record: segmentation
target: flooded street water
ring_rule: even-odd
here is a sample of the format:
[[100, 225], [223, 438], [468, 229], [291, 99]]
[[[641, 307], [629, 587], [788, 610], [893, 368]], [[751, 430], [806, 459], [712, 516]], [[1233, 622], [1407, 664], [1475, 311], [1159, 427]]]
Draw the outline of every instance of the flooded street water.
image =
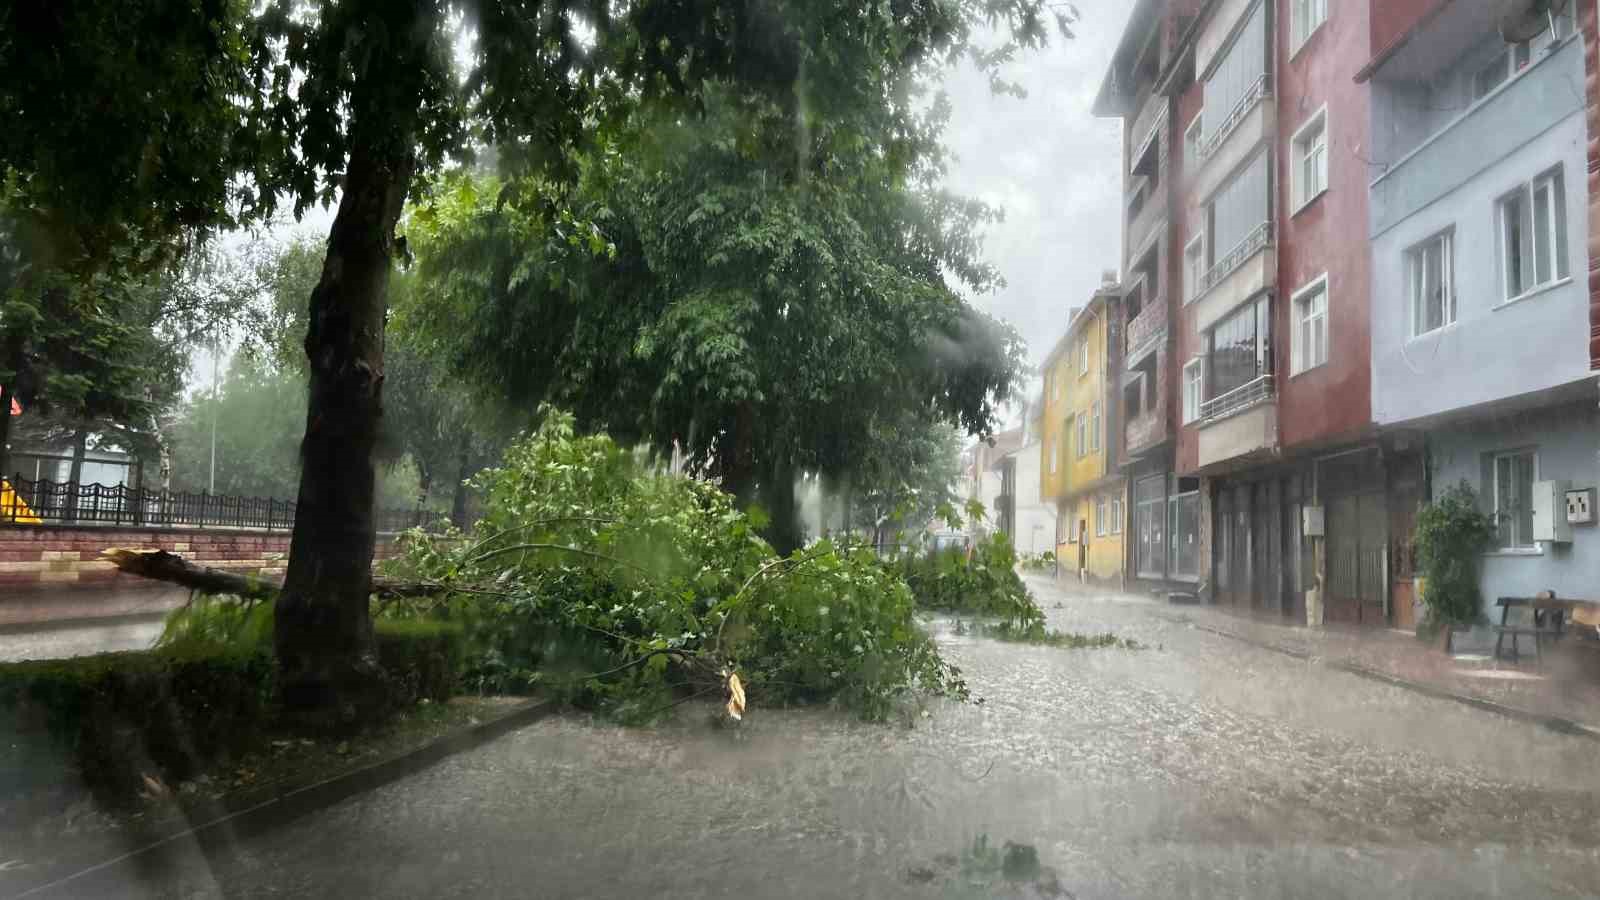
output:
[[[824, 711], [753, 710], [740, 734], [713, 729], [693, 710], [657, 730], [628, 729], [556, 716], [249, 843], [234, 859], [120, 889], [134, 896], [635, 897], [946, 897], [969, 896], [1177, 897], [1594, 896], [1600, 883], [1600, 745], [1229, 641], [1175, 621], [1172, 607], [1129, 598], [1068, 596], [1034, 587], [1054, 627], [1135, 637], [1146, 650], [1063, 650], [1003, 644], [956, 634], [939, 622], [940, 639], [984, 703], [939, 706], [908, 724], [867, 725]], [[1020, 887], [962, 874], [961, 855], [980, 837], [996, 848], [1008, 841], [1031, 845], [1056, 879]]]

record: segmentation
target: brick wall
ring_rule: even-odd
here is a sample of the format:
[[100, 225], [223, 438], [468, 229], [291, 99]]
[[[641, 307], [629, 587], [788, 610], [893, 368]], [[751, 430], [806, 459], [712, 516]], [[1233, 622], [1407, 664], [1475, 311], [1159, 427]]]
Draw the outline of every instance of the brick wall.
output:
[[[170, 550], [196, 563], [236, 572], [281, 578], [285, 571], [290, 539], [289, 533], [231, 530], [152, 529], [9, 525], [0, 527], [0, 598], [27, 591], [41, 591], [69, 587], [104, 587], [117, 590], [161, 587], [160, 583], [123, 574], [99, 557], [102, 551], [111, 547]], [[394, 552], [392, 537], [380, 537], [376, 555], [380, 560]]]

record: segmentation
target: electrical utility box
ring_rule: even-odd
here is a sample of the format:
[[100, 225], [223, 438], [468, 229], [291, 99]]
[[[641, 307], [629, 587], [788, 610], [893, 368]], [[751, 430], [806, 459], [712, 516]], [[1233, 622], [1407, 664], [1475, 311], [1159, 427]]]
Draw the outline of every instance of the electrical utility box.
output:
[[1570, 489], [1565, 492], [1566, 517], [1569, 524], [1580, 525], [1591, 525], [1596, 523], [1596, 488], [1585, 489]]
[[1320, 506], [1303, 506], [1302, 511], [1302, 537], [1325, 537], [1325, 508]]
[[1566, 481], [1542, 481], [1533, 483], [1532, 524], [1532, 537], [1536, 542], [1553, 543], [1570, 543], [1572, 539], [1571, 524], [1568, 520], [1566, 496], [1571, 484]]

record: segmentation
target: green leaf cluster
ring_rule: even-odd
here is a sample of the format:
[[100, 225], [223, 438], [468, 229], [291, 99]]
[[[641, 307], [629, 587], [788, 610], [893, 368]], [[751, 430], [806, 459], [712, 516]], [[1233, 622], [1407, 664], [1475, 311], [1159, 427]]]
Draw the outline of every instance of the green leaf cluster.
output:
[[1426, 627], [1472, 624], [1483, 619], [1479, 574], [1482, 554], [1493, 546], [1496, 535], [1494, 519], [1480, 508], [1477, 494], [1468, 482], [1464, 480], [1447, 489], [1418, 513], [1414, 535], [1418, 569], [1427, 578], [1423, 598], [1427, 611]]
[[724, 671], [738, 672], [754, 705], [832, 701], [870, 718], [886, 717], [897, 703], [917, 695], [965, 695], [964, 683], [914, 624], [911, 591], [867, 549], [823, 542], [787, 557], [778, 556], [727, 494], [704, 482], [663, 474], [607, 436], [579, 434], [570, 415], [548, 411], [538, 431], [509, 448], [503, 464], [475, 478], [486, 509], [469, 542], [412, 535], [395, 569], [452, 588], [442, 613], [467, 623], [473, 644], [468, 683], [496, 691], [541, 687], [628, 719], [647, 718], [677, 697], [720, 691]]
[[907, 554], [896, 561], [895, 565], [912, 589], [918, 607], [935, 611], [961, 613], [995, 618], [1023, 629], [1044, 625], [1045, 616], [1016, 572], [1017, 558], [1009, 537], [1001, 531], [975, 539], [970, 549], [954, 547]]

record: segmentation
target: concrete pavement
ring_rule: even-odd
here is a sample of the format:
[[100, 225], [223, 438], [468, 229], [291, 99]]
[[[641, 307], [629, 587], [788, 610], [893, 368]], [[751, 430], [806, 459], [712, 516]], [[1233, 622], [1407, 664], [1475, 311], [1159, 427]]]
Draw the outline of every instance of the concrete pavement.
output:
[[1592, 897], [1600, 884], [1600, 778], [1593, 743], [1264, 650], [1171, 620], [1166, 606], [1126, 597], [1065, 595], [1039, 591], [1054, 627], [1135, 637], [1150, 649], [1070, 651], [1002, 644], [941, 630], [941, 642], [985, 703], [939, 706], [910, 725], [868, 725], [825, 711], [753, 710], [740, 734], [712, 730], [693, 708], [660, 729], [625, 729], [570, 716], [546, 720], [423, 772], [241, 844], [236, 853], [155, 872], [125, 867], [59, 896], [200, 897], [921, 897], [1039, 895], [1037, 890], [973, 886], [957, 860], [976, 837], [1030, 844], [1074, 897]]

